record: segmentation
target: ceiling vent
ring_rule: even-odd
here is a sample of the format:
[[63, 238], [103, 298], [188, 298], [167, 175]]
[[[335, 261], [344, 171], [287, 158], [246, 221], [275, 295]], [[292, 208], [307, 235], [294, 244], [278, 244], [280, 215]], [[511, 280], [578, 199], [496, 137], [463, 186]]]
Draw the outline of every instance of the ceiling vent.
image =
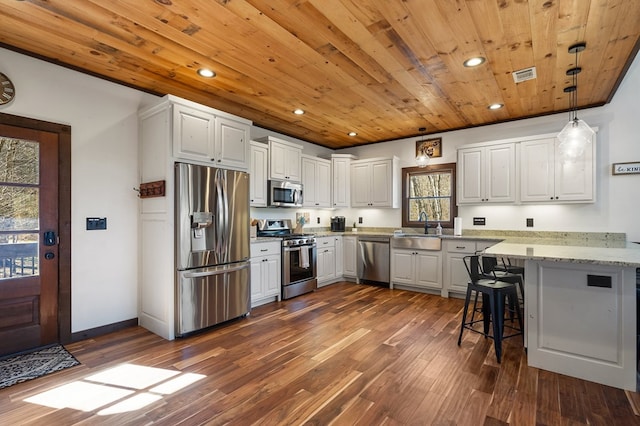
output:
[[536, 73], [536, 69], [535, 67], [532, 67], [520, 70], [519, 70], [512, 73], [515, 84], [520, 83], [529, 80], [535, 79], [537, 77]]

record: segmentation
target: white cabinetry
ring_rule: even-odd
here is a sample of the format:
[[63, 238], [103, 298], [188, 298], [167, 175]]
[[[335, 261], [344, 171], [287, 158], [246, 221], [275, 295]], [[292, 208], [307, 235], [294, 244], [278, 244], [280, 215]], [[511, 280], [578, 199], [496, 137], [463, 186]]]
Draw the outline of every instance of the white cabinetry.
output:
[[520, 198], [522, 202], [594, 202], [594, 156], [595, 140], [591, 143], [579, 158], [573, 161], [564, 161], [560, 154], [556, 137], [520, 142]]
[[400, 201], [399, 191], [400, 187], [400, 175], [399, 160], [396, 156], [392, 158], [384, 158], [352, 161], [351, 166], [351, 207], [387, 207], [398, 208]]
[[509, 143], [458, 149], [458, 204], [499, 203], [512, 202], [516, 201], [515, 182], [515, 143]]
[[167, 99], [166, 108], [172, 108], [173, 124], [173, 154], [175, 158], [212, 166], [244, 170], [248, 170], [249, 160], [249, 135], [251, 122], [170, 95], [164, 98]]
[[250, 178], [250, 205], [253, 207], [267, 207], [267, 178], [268, 156], [268, 147], [264, 144], [251, 141], [250, 152], [251, 157]]
[[344, 236], [342, 237], [344, 253], [343, 276], [346, 278], [357, 278], [357, 237], [353, 236]]
[[303, 195], [303, 206], [310, 207], [331, 207], [331, 161], [310, 156], [302, 155], [302, 173]]
[[332, 154], [332, 203], [333, 207], [350, 207], [351, 199], [350, 191], [351, 187], [351, 161], [356, 159], [355, 156], [348, 154]]
[[256, 139], [256, 141], [268, 144], [269, 150], [269, 179], [282, 180], [286, 180], [294, 182], [301, 182], [301, 160], [302, 146], [269, 136]]
[[441, 251], [437, 250], [392, 249], [391, 254], [391, 287], [394, 288], [430, 289], [439, 290], [442, 288], [442, 258]]
[[276, 300], [280, 301], [281, 289], [281, 243], [278, 241], [270, 241], [272, 242], [251, 243], [251, 302], [252, 306], [256, 306]]
[[634, 267], [527, 260], [525, 264], [526, 273], [525, 284], [526, 304], [528, 365], [607, 385], [635, 391], [636, 387], [636, 271]]
[[466, 240], [452, 239], [445, 239], [442, 246], [444, 255], [443, 288], [443, 296], [448, 296], [450, 292], [460, 296], [465, 296], [467, 289], [467, 285], [469, 281], [469, 276], [465, 266], [463, 258], [481, 251], [495, 244], [495, 242]]
[[246, 171], [249, 167], [249, 140], [241, 135], [249, 132], [251, 122], [168, 94], [156, 104], [139, 111], [140, 151], [140, 182], [150, 182], [164, 180], [166, 184], [164, 197], [145, 198], [140, 200], [140, 271], [138, 320], [141, 326], [169, 340], [175, 338], [175, 325], [174, 202], [175, 180], [174, 163], [178, 161], [237, 169]]

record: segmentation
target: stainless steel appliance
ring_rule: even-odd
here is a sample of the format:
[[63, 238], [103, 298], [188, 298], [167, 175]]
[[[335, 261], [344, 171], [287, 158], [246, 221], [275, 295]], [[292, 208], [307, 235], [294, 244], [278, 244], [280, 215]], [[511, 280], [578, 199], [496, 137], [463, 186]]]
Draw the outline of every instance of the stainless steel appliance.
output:
[[303, 202], [303, 188], [301, 183], [287, 181], [273, 180], [268, 180], [268, 205], [272, 207], [301, 207]]
[[374, 281], [385, 283], [390, 283], [390, 241], [389, 237], [380, 237], [368, 236], [358, 238], [358, 261], [357, 268], [358, 280]]
[[331, 231], [336, 232], [344, 232], [345, 230], [345, 217], [343, 216], [335, 216], [330, 218], [331, 222], [330, 221], [331, 227]]
[[282, 238], [282, 299], [287, 299], [313, 291], [317, 288], [317, 248], [315, 234], [296, 234], [292, 232], [292, 221], [287, 219], [268, 219], [258, 221], [257, 236], [274, 236]]
[[182, 163], [175, 163], [176, 188], [175, 260], [177, 269], [175, 292], [176, 296], [175, 317], [176, 336], [180, 336], [247, 314], [250, 310], [249, 174], [242, 172]]

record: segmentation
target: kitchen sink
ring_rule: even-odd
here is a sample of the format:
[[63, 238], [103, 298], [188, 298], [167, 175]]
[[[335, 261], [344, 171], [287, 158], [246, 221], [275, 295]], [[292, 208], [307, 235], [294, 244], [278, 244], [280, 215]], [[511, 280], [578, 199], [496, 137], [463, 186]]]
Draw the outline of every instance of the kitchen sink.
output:
[[440, 237], [436, 235], [418, 234], [404, 234], [400, 235], [395, 235], [391, 240], [391, 244], [393, 248], [417, 249], [420, 250], [441, 250], [441, 241]]

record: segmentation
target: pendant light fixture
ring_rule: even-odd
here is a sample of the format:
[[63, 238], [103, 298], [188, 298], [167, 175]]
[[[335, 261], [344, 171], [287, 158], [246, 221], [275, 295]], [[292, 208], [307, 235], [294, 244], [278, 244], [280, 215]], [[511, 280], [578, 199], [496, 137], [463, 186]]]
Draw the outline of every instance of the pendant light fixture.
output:
[[[430, 158], [427, 154], [425, 150], [419, 150], [417, 153], [415, 160], [418, 167], [422, 168], [426, 167], [428, 163]], [[419, 132], [425, 132], [427, 128], [423, 127], [419, 127]], [[418, 146], [424, 141], [424, 137], [418, 142]]]
[[567, 75], [572, 77], [573, 84], [565, 88], [564, 92], [570, 94], [570, 120], [557, 136], [559, 143], [559, 149], [562, 156], [565, 160], [574, 161], [581, 156], [587, 146], [591, 144], [592, 138], [595, 133], [585, 122], [577, 117], [578, 100], [577, 93], [577, 76], [582, 70], [578, 65], [578, 53], [582, 52], [586, 47], [586, 43], [582, 42], [573, 45], [569, 47], [568, 52], [575, 55], [575, 66], [565, 72]]

